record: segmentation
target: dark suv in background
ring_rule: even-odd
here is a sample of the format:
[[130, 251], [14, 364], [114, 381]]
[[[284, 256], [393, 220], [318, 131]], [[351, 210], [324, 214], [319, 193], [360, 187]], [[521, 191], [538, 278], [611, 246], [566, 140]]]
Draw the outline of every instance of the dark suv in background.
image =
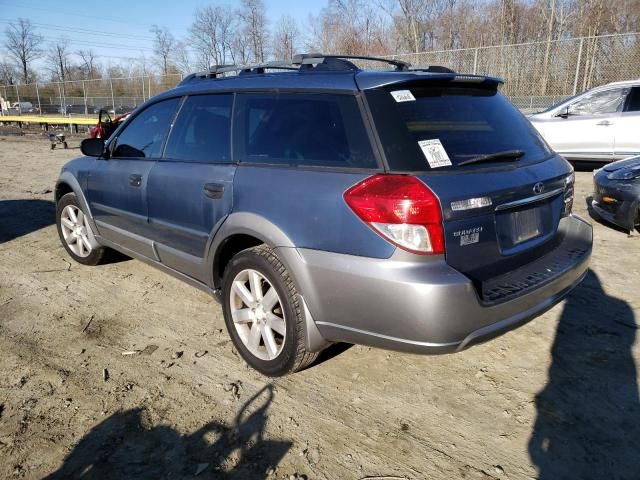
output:
[[139, 108], [107, 139], [85, 139], [81, 149], [86, 156], [69, 162], [63, 169], [55, 189], [58, 231], [64, 247], [74, 259], [89, 266], [99, 263], [108, 247], [149, 263], [219, 298], [229, 333], [240, 354], [252, 366], [266, 375], [280, 375], [306, 367], [329, 342], [346, 342], [420, 353], [453, 352], [495, 336], [544, 312], [565, 296], [586, 275], [593, 237], [590, 224], [571, 214], [574, 176], [570, 165], [553, 152], [528, 122], [498, 90], [500, 79], [458, 74], [443, 67], [413, 68], [400, 61], [385, 61], [392, 67], [383, 71], [363, 71], [355, 65], [363, 58], [313, 54], [299, 56], [294, 63], [220, 68], [187, 77], [178, 87], [151, 99]]

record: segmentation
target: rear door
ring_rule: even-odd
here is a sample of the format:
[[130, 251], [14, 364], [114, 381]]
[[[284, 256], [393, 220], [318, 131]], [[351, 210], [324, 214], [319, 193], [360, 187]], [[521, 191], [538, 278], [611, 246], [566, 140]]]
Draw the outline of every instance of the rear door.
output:
[[[479, 281], [496, 276], [530, 262], [554, 248], [559, 222], [565, 211], [565, 195], [571, 195], [571, 188], [566, 184], [572, 169], [570, 165], [551, 151], [540, 135], [514, 106], [497, 91], [495, 84], [464, 84], [427, 80], [368, 91], [366, 94], [391, 172], [415, 174], [439, 197], [442, 209], [447, 262], [458, 270]], [[503, 152], [504, 157], [486, 161], [482, 157]], [[411, 96], [397, 92], [411, 91]], [[403, 101], [394, 100], [394, 94]]]
[[569, 105], [567, 115], [559, 116], [546, 123], [545, 134], [546, 139], [558, 153], [570, 159], [580, 159], [601, 158], [608, 161], [612, 158], [614, 149], [614, 139], [618, 120], [629, 88], [615, 87], [588, 93]]
[[627, 96], [623, 112], [619, 114], [615, 128], [615, 158], [617, 159], [640, 154], [640, 86], [633, 86]]
[[107, 160], [98, 160], [89, 175], [87, 188], [89, 201], [100, 235], [125, 247], [154, 259], [154, 253], [148, 240], [149, 232], [147, 217], [147, 191], [149, 172], [161, 154], [163, 144], [180, 100], [179, 98], [173, 98], [152, 104], [136, 115], [126, 127], [108, 144], [112, 156]]
[[162, 158], [152, 167], [147, 187], [148, 208], [150, 227], [161, 261], [168, 266], [200, 280], [205, 279], [204, 260], [209, 238], [231, 210], [233, 179], [236, 167], [232, 162], [230, 142], [233, 94], [190, 95], [185, 101], [175, 121]]

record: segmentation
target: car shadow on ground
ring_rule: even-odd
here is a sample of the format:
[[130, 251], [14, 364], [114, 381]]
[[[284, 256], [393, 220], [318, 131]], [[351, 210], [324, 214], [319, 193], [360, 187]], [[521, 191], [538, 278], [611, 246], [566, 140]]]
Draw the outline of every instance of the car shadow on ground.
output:
[[[49, 200], [33, 199], [18, 199], [16, 200], [0, 200], [0, 244], [10, 241], [54, 224], [56, 208], [54, 202]], [[121, 263], [119, 262], [130, 260], [130, 257], [108, 248], [101, 263], [106, 264]]]
[[55, 223], [55, 205], [53, 201], [37, 199], [20, 199], [16, 200], [0, 200], [0, 244], [28, 234]]
[[583, 284], [567, 298], [557, 329], [552, 349], [552, 362], [547, 385], [536, 397], [537, 416], [529, 445], [530, 458], [539, 469], [539, 480], [588, 479], [637, 479], [639, 470], [638, 457], [640, 450], [640, 402], [638, 393], [637, 374], [632, 352], [638, 327], [631, 307], [627, 302], [605, 293], [596, 274], [590, 271]]
[[90, 430], [73, 449], [59, 469], [45, 478], [49, 480], [86, 478], [101, 479], [135, 478], [140, 479], [179, 478], [190, 478], [196, 475], [204, 479], [263, 479], [267, 477], [267, 471], [277, 466], [292, 445], [290, 441], [264, 439], [264, 430], [267, 419], [267, 411], [273, 399], [273, 385], [267, 385], [244, 403], [237, 415], [233, 425], [228, 426], [220, 422], [213, 421], [191, 434], [183, 435], [167, 425], [149, 426], [144, 409], [137, 408], [114, 414]]

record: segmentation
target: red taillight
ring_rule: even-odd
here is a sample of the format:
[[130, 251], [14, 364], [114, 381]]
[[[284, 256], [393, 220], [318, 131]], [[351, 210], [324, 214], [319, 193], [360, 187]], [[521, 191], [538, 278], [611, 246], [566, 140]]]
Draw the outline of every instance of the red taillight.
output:
[[366, 179], [347, 190], [344, 194], [344, 200], [356, 214], [360, 218], [388, 240], [406, 250], [422, 254], [444, 254], [444, 239], [440, 204], [436, 196], [428, 187], [415, 177], [402, 175], [376, 175]]

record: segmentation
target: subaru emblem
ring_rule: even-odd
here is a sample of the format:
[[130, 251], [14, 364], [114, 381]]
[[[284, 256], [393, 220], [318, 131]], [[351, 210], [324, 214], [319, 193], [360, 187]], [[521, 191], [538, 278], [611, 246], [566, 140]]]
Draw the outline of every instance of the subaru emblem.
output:
[[533, 186], [533, 192], [536, 194], [542, 194], [545, 190], [545, 186], [543, 183], [539, 182]]

